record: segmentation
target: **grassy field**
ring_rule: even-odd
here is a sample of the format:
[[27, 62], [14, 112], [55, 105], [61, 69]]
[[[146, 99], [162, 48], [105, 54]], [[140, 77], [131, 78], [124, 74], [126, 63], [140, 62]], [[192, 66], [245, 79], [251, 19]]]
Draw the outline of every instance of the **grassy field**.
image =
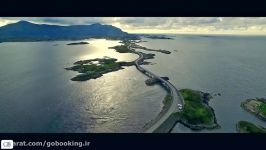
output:
[[263, 103], [258, 106], [260, 107], [258, 107], [260, 112], [265, 116], [266, 116], [266, 104], [264, 103]]
[[189, 124], [212, 124], [214, 121], [214, 117], [215, 117], [211, 110], [206, 107], [203, 103], [203, 96], [201, 92], [188, 89], [183, 89], [182, 88], [181, 93], [184, 98], [185, 102], [184, 110], [181, 114], [181, 116], [187, 120]]

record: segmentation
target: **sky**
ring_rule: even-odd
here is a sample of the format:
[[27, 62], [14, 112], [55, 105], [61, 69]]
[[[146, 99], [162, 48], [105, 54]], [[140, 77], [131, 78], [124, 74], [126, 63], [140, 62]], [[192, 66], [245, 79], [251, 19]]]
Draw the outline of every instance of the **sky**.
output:
[[0, 17], [0, 26], [1, 26], [21, 20], [29, 21], [34, 23], [43, 24], [68, 25], [80, 25], [96, 23], [106, 24], [115, 26], [129, 33], [171, 33], [176, 34], [180, 33], [189, 34], [247, 34], [266, 35], [266, 17]]

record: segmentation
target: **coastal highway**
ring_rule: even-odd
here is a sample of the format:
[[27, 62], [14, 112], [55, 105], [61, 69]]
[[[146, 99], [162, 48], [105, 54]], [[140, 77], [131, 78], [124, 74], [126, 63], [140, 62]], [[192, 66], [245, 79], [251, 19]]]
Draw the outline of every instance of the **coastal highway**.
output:
[[173, 113], [183, 111], [179, 109], [178, 108], [178, 104], [181, 104], [183, 108], [184, 106], [184, 100], [181, 94], [177, 88], [172, 84], [168, 81], [156, 75], [150, 71], [140, 66], [141, 62], [145, 61], [144, 60], [144, 58], [143, 53], [133, 50], [128, 45], [128, 49], [135, 53], [139, 55], [139, 58], [135, 60], [135, 64], [138, 70], [145, 74], [146, 75], [151, 78], [156, 78], [161, 81], [162, 85], [166, 87], [169, 90], [172, 97], [172, 101], [171, 104], [163, 114], [157, 117], [154, 122], [153, 121], [151, 125], [149, 125], [148, 129], [146, 129], [145, 133], [152, 133], [164, 123], [170, 116]]

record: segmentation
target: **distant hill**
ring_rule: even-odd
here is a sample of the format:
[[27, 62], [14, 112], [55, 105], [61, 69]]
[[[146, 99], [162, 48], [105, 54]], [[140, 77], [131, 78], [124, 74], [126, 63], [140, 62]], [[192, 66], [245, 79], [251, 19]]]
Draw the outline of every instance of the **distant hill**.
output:
[[118, 28], [111, 25], [104, 25], [97, 23], [89, 25], [81, 25], [63, 26], [55, 25], [39, 24], [35, 24], [30, 22], [24, 21], [20, 21], [18, 22], [0, 27], [0, 42], [15, 41], [36, 41], [59, 40], [78, 40], [88, 38], [100, 38], [121, 39], [125, 39], [123, 38], [132, 39], [136, 39], [139, 37], [136, 35], [127, 33]]

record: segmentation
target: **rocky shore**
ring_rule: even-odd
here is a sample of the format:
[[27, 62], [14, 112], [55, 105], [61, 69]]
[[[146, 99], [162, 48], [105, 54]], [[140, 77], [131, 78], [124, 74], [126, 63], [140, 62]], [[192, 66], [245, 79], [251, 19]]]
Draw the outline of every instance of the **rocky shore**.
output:
[[209, 100], [213, 97], [208, 93], [206, 93], [189, 89], [182, 89], [180, 91], [185, 101], [185, 106], [183, 112], [178, 112], [171, 114], [171, 116], [154, 132], [159, 133], [166, 133], [170, 132], [177, 123], [180, 123], [189, 128], [193, 130], [211, 129], [215, 129], [220, 128], [220, 126], [217, 122], [217, 121], [214, 110], [208, 104]]
[[266, 129], [264, 127], [257, 125], [253, 124], [253, 123], [246, 121], [239, 121], [236, 125], [236, 129], [238, 133], [266, 133]]
[[[209, 93], [205, 93], [200, 91], [196, 91], [188, 89], [184, 89], [180, 91], [184, 98], [185, 102], [184, 111], [177, 113], [173, 113], [155, 132], [169, 132], [174, 126], [177, 122], [181, 123], [189, 128], [193, 130], [210, 129], [214, 129], [220, 127], [217, 122], [214, 111], [208, 104], [209, 100], [213, 97]], [[134, 48], [144, 49], [144, 50], [161, 52], [167, 54], [171, 53], [164, 50], [154, 50], [139, 46], [133, 41], [128, 40], [124, 40], [122, 45], [115, 46], [110, 48], [115, 50], [120, 53], [135, 53], [134, 49], [130, 51], [129, 47]], [[167, 108], [168, 108], [172, 101], [168, 94], [163, 103], [164, 105], [161, 111], [157, 117], [150, 122], [146, 124], [144, 128], [148, 128], [149, 125], [162, 115]], [[142, 54], [142, 59], [138, 60], [138, 64], [145, 64], [145, 60], [154, 58], [155, 54], [150, 54], [139, 52], [137, 52]], [[134, 65], [135, 61], [133, 62], [128, 62], [124, 64], [118, 61], [119, 66], [112, 69], [114, 70], [119, 70], [121, 66], [130, 65]], [[148, 85], [152, 85], [158, 82], [156, 79], [149, 79], [144, 82]], [[81, 61], [75, 63], [80, 64], [88, 63], [88, 59], [87, 61]], [[113, 70], [104, 70], [103, 73], [108, 72]], [[95, 73], [96, 77], [101, 76], [102, 72], [100, 74], [96, 74]], [[92, 61], [99, 61], [97, 58]]]
[[258, 98], [254, 99], [248, 99], [245, 101], [241, 103], [241, 107], [245, 110], [256, 116], [258, 118], [264, 121], [266, 121], [266, 99], [262, 98]]
[[214, 110], [212, 107], [210, 107], [208, 103], [212, 97], [209, 93], [206, 93], [189, 89], [182, 89], [181, 92], [182, 96], [183, 95], [185, 102], [184, 112], [179, 113], [179, 122], [191, 129], [194, 130], [209, 129], [213, 129], [220, 128], [219, 123], [218, 125]]

